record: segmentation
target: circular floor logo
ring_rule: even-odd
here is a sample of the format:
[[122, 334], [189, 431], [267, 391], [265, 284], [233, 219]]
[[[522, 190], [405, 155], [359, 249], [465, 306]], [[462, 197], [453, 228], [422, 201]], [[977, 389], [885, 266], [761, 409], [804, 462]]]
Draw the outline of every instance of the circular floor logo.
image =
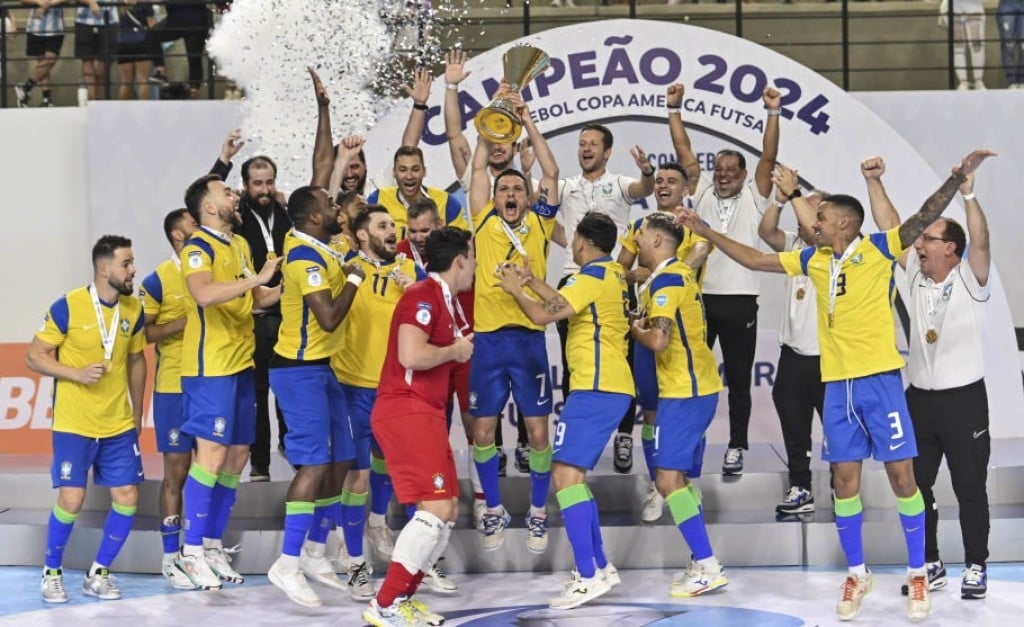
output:
[[647, 603], [599, 603], [568, 611], [552, 610], [542, 605], [531, 605], [485, 608], [445, 612], [446, 617], [450, 622], [458, 620], [461, 627], [538, 627], [575, 626], [585, 624], [589, 627], [639, 627], [643, 626], [676, 627], [719, 625], [757, 625], [761, 627], [796, 627], [804, 625], [804, 621], [798, 617], [766, 611], [718, 606], [692, 606], [673, 604]]

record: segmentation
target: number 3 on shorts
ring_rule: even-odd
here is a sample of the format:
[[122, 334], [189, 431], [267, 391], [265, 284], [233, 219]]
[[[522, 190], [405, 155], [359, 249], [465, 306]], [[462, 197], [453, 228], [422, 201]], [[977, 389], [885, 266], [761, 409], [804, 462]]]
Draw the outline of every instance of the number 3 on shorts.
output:
[[555, 431], [555, 435], [553, 445], [556, 448], [561, 447], [564, 441], [565, 432], [567, 427], [566, 423], [559, 421], [556, 426]]
[[903, 436], [903, 431], [900, 416], [898, 412], [891, 412], [886, 416], [891, 419], [890, 426], [893, 430], [892, 440], [900, 440]]

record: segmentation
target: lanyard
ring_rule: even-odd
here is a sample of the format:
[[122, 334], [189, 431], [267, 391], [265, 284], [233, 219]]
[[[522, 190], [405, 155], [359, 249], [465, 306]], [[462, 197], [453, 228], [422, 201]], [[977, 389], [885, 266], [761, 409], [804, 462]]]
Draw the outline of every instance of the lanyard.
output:
[[182, 266], [181, 260], [179, 255], [172, 255], [170, 258], [171, 260], [174, 264], [177, 269], [180, 270]]
[[344, 255], [324, 243], [309, 235], [294, 228], [289, 231], [290, 235], [312, 247], [336, 259], [339, 263], [343, 262]]
[[644, 293], [648, 290], [654, 279], [661, 273], [662, 273], [669, 264], [677, 260], [675, 256], [669, 258], [664, 260], [653, 270], [651, 274], [645, 282], [636, 288], [637, 304], [640, 313], [642, 316], [646, 312], [646, 308], [642, 305]]
[[115, 305], [113, 315], [109, 327], [106, 326], [100, 301], [94, 284], [90, 284], [89, 288], [89, 292], [94, 308], [98, 323], [104, 355], [105, 368], [109, 369], [110, 365], [109, 363], [113, 353], [116, 336], [117, 328], [120, 321], [120, 309], [118, 305]]
[[431, 272], [428, 276], [440, 285], [447, 308], [453, 320], [453, 324], [454, 334], [456, 338], [463, 337], [463, 330], [469, 326], [460, 302], [453, 295], [450, 288], [438, 273]]
[[829, 305], [828, 316], [828, 324], [830, 328], [834, 327], [836, 302], [838, 287], [838, 278], [842, 272], [842, 268], [845, 262], [853, 255], [860, 243], [862, 238], [858, 236], [849, 244], [839, 259], [836, 259], [833, 253], [830, 257]]
[[272, 236], [275, 220], [275, 212], [272, 206], [269, 218], [269, 227], [255, 210], [250, 207], [250, 211], [259, 227], [267, 250], [267, 259], [272, 259], [276, 257], [276, 253]]
[[410, 241], [409, 243], [415, 264], [422, 269], [426, 269], [426, 266], [423, 260], [421, 255], [418, 250], [416, 245]]
[[[941, 325], [936, 325], [936, 318], [940, 308], [945, 311], [945, 306], [950, 300], [953, 291], [956, 268], [953, 268], [944, 282], [940, 284], [934, 283], [929, 278], [924, 285], [926, 302], [926, 311], [929, 322], [929, 336], [937, 338], [936, 327]], [[928, 343], [934, 343], [935, 339], [931, 339]]]
[[738, 204], [739, 195], [728, 198], [722, 198], [715, 194], [716, 206], [716, 210], [721, 223], [721, 233], [727, 233], [729, 225], [735, 214], [735, 209]]
[[[503, 220], [499, 220], [500, 225], [506, 236], [517, 252], [524, 257], [527, 257], [527, 251], [515, 231], [514, 229]], [[516, 230], [517, 230], [525, 236], [529, 231], [529, 227], [525, 224], [525, 215], [523, 220]]]

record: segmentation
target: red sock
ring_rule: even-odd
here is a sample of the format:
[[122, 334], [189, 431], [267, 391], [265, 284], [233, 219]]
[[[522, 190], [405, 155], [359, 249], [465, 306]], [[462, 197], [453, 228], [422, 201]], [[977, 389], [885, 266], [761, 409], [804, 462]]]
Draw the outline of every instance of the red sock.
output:
[[425, 576], [425, 572], [420, 571], [415, 575], [413, 575], [406, 590], [406, 596], [411, 597], [416, 591], [418, 587], [421, 583]]
[[424, 575], [422, 573], [412, 574], [400, 563], [392, 562], [389, 567], [387, 573], [376, 598], [380, 607], [388, 607], [392, 605], [397, 597], [410, 594], [409, 590], [415, 580], [417, 585]]

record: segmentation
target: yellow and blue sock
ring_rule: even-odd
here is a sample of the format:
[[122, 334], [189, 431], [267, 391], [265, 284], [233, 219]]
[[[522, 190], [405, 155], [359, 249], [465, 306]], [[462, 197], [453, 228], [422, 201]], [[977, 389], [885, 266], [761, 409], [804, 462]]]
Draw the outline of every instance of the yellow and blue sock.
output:
[[212, 490], [210, 504], [210, 514], [204, 537], [215, 540], [221, 540], [227, 526], [236, 498], [238, 486], [240, 482], [240, 476], [222, 471], [217, 477], [217, 481]]
[[286, 506], [286, 512], [284, 524], [284, 535], [282, 547], [282, 554], [288, 556], [299, 557], [303, 543], [309, 531], [313, 521], [315, 506], [313, 502], [303, 501], [287, 501]]
[[694, 559], [698, 561], [712, 556], [713, 553], [700, 509], [700, 503], [695, 491], [688, 485], [669, 494], [666, 498], [673, 520], [690, 548]]
[[654, 455], [655, 451], [654, 430], [654, 425], [643, 424], [641, 431], [641, 439], [644, 457], [648, 471], [649, 477], [652, 482], [655, 480], [655, 472]]
[[592, 491], [586, 486], [590, 498], [589, 503], [591, 509], [590, 520], [594, 560], [597, 568], [604, 569], [608, 564], [608, 560], [603, 548], [603, 539], [600, 526], [599, 512]]
[[591, 519], [593, 510], [591, 506], [593, 501], [585, 484], [577, 484], [556, 492], [556, 497], [562, 513], [566, 534], [572, 547], [576, 564], [577, 570], [582, 578], [592, 578], [596, 573]]
[[130, 532], [137, 509], [136, 506], [123, 506], [113, 503], [105, 522], [102, 538], [97, 553], [95, 562], [101, 566], [107, 568], [111, 565], [119, 552], [124, 545]]
[[48, 525], [45, 561], [46, 569], [61, 569], [63, 554], [78, 514], [67, 513], [56, 504], [50, 514]]
[[307, 537], [310, 542], [325, 544], [335, 519], [334, 512], [336, 506], [340, 508], [341, 496], [319, 499], [315, 500], [313, 516]]
[[370, 488], [371, 512], [375, 514], [384, 515], [387, 513], [388, 506], [394, 493], [393, 485], [387, 471], [385, 460], [381, 458], [371, 454], [371, 463], [369, 480]]
[[531, 448], [529, 454], [529, 463], [531, 479], [531, 508], [544, 510], [550, 486], [551, 480], [552, 447], [548, 445], [544, 449], [539, 451]]
[[[835, 498], [835, 507], [836, 525], [841, 546], [846, 556], [849, 567], [856, 567], [864, 564], [862, 533], [863, 519], [863, 508], [859, 493], [851, 497], [843, 499]], [[922, 543], [922, 564], [923, 562], [923, 541]], [[923, 507], [922, 509], [922, 526], [923, 524]]]
[[211, 499], [214, 488], [217, 482], [217, 475], [193, 463], [190, 469], [183, 488], [184, 542], [185, 546], [202, 546], [202, 540], [206, 532], [211, 512]]
[[165, 517], [160, 526], [160, 531], [162, 539], [163, 551], [166, 555], [178, 553], [180, 546], [181, 518], [176, 515]]
[[341, 517], [336, 524], [341, 528], [348, 554], [354, 558], [361, 558], [363, 554], [364, 522], [366, 517], [366, 504], [369, 495], [365, 492], [359, 493], [343, 490], [341, 497], [340, 508]]
[[925, 506], [920, 490], [916, 490], [913, 496], [906, 498], [898, 498], [898, 510], [906, 541], [908, 557], [908, 567], [912, 569], [925, 569]]
[[473, 450], [474, 460], [486, 502], [488, 508], [497, 508], [501, 503], [501, 498], [499, 484], [498, 469], [499, 463], [496, 447], [493, 443], [484, 447], [474, 444]]

